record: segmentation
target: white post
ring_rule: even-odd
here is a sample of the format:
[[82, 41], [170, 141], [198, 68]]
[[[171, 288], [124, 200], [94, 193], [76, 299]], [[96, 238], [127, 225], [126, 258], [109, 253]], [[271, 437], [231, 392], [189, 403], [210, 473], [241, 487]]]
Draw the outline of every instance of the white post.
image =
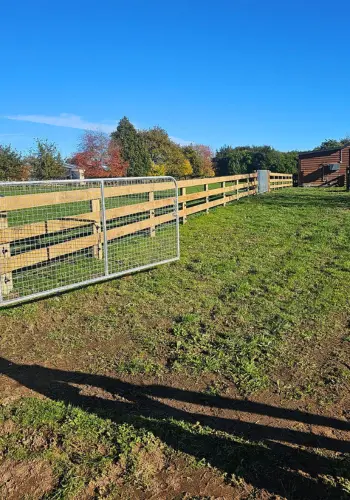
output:
[[[209, 191], [209, 185], [207, 184], [204, 185], [204, 190], [205, 192]], [[205, 201], [206, 205], [210, 204], [209, 203], [209, 196], [206, 197], [206, 203]], [[209, 213], [209, 206], [207, 206], [206, 210], [206, 213]]]

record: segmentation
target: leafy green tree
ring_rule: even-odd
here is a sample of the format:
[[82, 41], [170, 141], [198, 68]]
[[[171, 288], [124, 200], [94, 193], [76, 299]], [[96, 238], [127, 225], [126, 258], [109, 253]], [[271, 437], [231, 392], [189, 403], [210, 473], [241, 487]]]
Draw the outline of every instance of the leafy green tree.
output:
[[202, 145], [198, 144], [191, 144], [182, 148], [183, 153], [190, 162], [192, 167], [193, 175], [195, 177], [211, 177], [215, 175], [213, 166], [213, 162], [212, 158], [213, 154], [209, 146]]
[[276, 150], [270, 146], [254, 146], [251, 148], [252, 156], [252, 161], [250, 171], [259, 170], [269, 170], [279, 172], [281, 164], [281, 159], [280, 152]]
[[150, 172], [152, 168], [152, 164], [151, 159], [146, 147], [141, 133], [137, 131], [127, 117], [125, 117], [120, 120], [116, 131], [112, 132], [111, 137], [117, 143], [120, 148], [122, 159], [129, 164], [127, 175], [138, 177], [147, 176]]
[[23, 180], [24, 174], [24, 167], [22, 159], [20, 154], [9, 146], [0, 146], [0, 181], [14, 181]]
[[201, 170], [202, 164], [200, 156], [196, 150], [194, 148], [192, 144], [190, 145], [184, 146], [182, 149], [183, 153], [187, 160], [191, 163], [193, 175], [195, 177], [200, 177], [201, 175]]
[[157, 126], [152, 128], [141, 132], [145, 144], [152, 161], [156, 164], [167, 164], [173, 161], [177, 161], [179, 157], [178, 153], [181, 152], [181, 148], [170, 139], [166, 131], [160, 127]]
[[318, 146], [313, 149], [316, 150], [321, 150], [334, 149], [340, 147], [341, 147], [341, 145], [340, 141], [333, 139], [326, 139]]
[[321, 150], [334, 149], [342, 147], [350, 143], [350, 138], [349, 136], [345, 136], [344, 138], [338, 140], [334, 139], [327, 139], [323, 141], [320, 145], [314, 148], [314, 150]]
[[252, 168], [252, 155], [251, 151], [247, 149], [235, 148], [228, 146], [223, 146], [217, 153], [214, 159], [215, 169], [217, 176], [223, 176], [240, 174], [250, 172]]
[[66, 177], [66, 171], [62, 157], [55, 144], [44, 141], [38, 139], [36, 142], [36, 148], [31, 153], [27, 160], [31, 165], [32, 169], [32, 177], [37, 180], [61, 179]]
[[296, 151], [288, 152], [281, 152], [269, 146], [242, 146], [234, 148], [229, 146], [225, 146], [218, 151], [214, 160], [217, 175], [232, 175], [244, 173], [250, 173], [256, 170], [270, 170], [274, 172], [278, 172], [293, 173], [297, 172], [298, 160], [298, 154]]
[[298, 169], [298, 151], [291, 151], [289, 152], [281, 152], [281, 163], [280, 167], [279, 172], [284, 173], [293, 173], [291, 174], [297, 173]]
[[178, 179], [180, 178], [187, 177], [192, 175], [192, 167], [190, 161], [185, 158], [181, 152], [174, 152], [173, 161], [166, 163], [166, 174]]
[[191, 175], [192, 169], [191, 164], [189, 165], [181, 147], [170, 139], [166, 131], [159, 127], [154, 127], [154, 128], [142, 131], [141, 133], [148, 152], [154, 165], [164, 165], [165, 167], [166, 174], [178, 178]]

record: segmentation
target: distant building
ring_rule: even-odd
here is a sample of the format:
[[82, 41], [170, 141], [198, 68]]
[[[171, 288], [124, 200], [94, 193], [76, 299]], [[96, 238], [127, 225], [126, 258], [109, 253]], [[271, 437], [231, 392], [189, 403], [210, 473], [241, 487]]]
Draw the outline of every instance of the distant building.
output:
[[80, 168], [73, 164], [68, 164], [67, 162], [64, 166], [67, 172], [66, 178], [69, 179], [83, 179], [85, 178], [84, 173], [84, 169]]
[[299, 186], [344, 186], [346, 183], [347, 170], [350, 166], [350, 144], [341, 147], [330, 149], [304, 152], [299, 154], [299, 159], [298, 180]]

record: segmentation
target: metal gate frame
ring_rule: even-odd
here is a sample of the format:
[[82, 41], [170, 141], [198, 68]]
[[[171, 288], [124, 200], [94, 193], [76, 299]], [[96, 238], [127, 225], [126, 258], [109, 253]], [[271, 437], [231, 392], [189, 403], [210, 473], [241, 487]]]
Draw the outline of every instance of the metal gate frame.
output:
[[[63, 286], [29, 294], [25, 296], [8, 299], [4, 299], [0, 286], [0, 308], [41, 298], [67, 291], [83, 287], [83, 286], [101, 282], [122, 276], [176, 261], [180, 259], [179, 211], [179, 205], [178, 184], [176, 178], [169, 176], [158, 176], [154, 177], [128, 177], [106, 178], [82, 179], [53, 180], [41, 181], [7, 182], [0, 182], [0, 188], [6, 186], [42, 185], [59, 184], [85, 184], [94, 183], [100, 184], [101, 198], [102, 225], [103, 229], [104, 265], [104, 275], [102, 276], [81, 281]], [[127, 183], [138, 181], [156, 182], [161, 180], [173, 182], [175, 191], [174, 202], [174, 220], [176, 227], [176, 253], [175, 257], [135, 267], [117, 272], [109, 272], [109, 256], [107, 230], [107, 225], [105, 195], [105, 184], [110, 182]], [[1, 269], [1, 260], [0, 262], [0, 271]]]

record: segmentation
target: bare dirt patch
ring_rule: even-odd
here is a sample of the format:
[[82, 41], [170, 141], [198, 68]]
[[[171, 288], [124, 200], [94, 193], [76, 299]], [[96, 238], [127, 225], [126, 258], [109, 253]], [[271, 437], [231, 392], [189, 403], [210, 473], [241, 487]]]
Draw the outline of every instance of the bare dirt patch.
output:
[[47, 493], [51, 491], [55, 483], [54, 477], [50, 466], [47, 462], [39, 461], [20, 461], [6, 460], [0, 464], [0, 497], [7, 500], [16, 500], [26, 498], [33, 500], [40, 499]]

